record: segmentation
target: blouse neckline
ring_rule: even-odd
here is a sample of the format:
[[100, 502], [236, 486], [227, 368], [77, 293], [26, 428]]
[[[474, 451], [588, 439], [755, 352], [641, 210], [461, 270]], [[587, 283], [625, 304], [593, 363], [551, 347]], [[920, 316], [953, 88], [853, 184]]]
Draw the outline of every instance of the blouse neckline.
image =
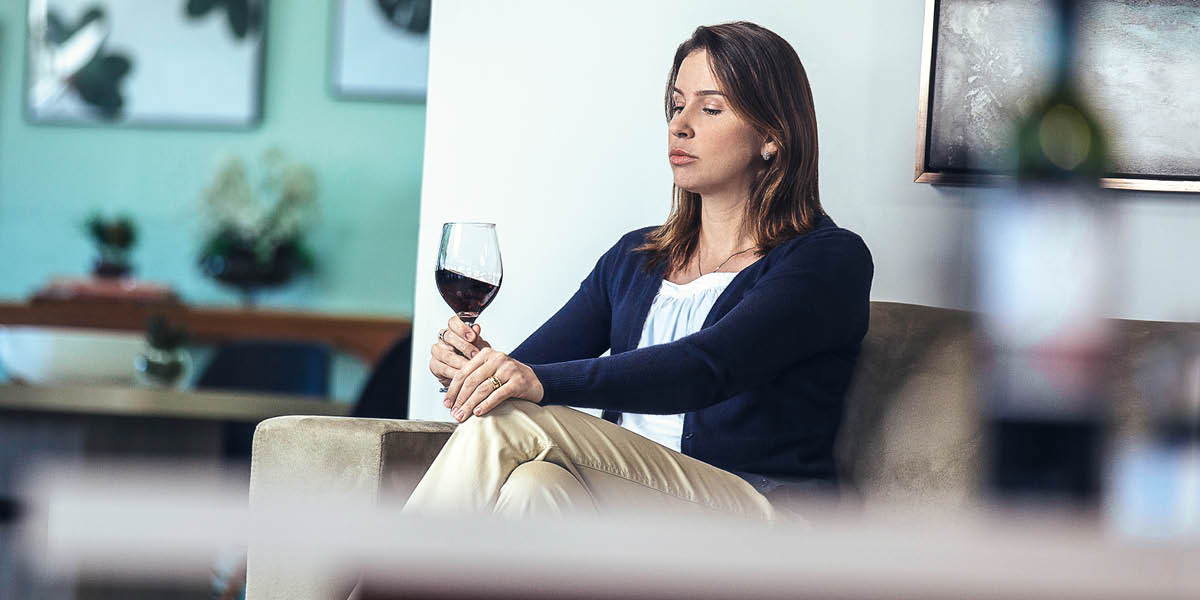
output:
[[727, 285], [741, 272], [712, 272], [703, 275], [687, 283], [681, 284], [672, 282], [664, 278], [662, 281], [662, 287], [677, 291], [688, 291], [700, 289], [705, 289]]
[[741, 272], [739, 271], [730, 271], [726, 272], [718, 271], [714, 271], [702, 275], [686, 283], [682, 284], [672, 282], [663, 277], [663, 281], [679, 287], [684, 287], [690, 285], [695, 282], [714, 275], [735, 276]]

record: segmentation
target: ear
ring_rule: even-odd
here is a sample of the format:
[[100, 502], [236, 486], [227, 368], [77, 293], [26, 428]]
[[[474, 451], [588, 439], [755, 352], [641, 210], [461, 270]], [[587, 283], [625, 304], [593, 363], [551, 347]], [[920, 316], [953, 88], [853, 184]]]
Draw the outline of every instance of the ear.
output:
[[773, 157], [777, 155], [779, 150], [778, 144], [773, 140], [768, 139], [762, 146], [760, 150], [760, 156], [767, 155]]

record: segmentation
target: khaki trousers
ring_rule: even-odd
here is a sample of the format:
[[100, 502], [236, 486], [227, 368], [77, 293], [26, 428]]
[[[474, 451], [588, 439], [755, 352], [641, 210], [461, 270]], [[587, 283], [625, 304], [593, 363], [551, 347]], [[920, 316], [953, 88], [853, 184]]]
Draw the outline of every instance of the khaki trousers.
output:
[[773, 521], [776, 513], [766, 498], [738, 476], [672, 450], [610, 422], [565, 406], [543, 406], [523, 400], [509, 400], [482, 416], [473, 416], [458, 426], [409, 499], [404, 512], [427, 514], [482, 512], [516, 517], [578, 514], [605, 515], [662, 511], [745, 517]]

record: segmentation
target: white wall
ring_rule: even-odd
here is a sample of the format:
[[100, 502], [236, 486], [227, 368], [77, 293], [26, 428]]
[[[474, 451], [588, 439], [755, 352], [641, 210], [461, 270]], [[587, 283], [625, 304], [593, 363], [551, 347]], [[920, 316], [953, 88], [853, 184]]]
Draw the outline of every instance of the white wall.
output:
[[[764, 25], [791, 41], [806, 66], [814, 92], [820, 133], [822, 201], [837, 223], [862, 235], [873, 252], [876, 269], [872, 298], [949, 307], [970, 307], [973, 198], [969, 192], [912, 183], [924, 0], [778, 1], [605, 2], [438, 0], [433, 16], [424, 182], [416, 284], [414, 374], [410, 408], [413, 419], [448, 419], [428, 370], [429, 346], [452, 313], [437, 294], [432, 274], [442, 222], [453, 220], [496, 221], [506, 267], [504, 287], [480, 320], [484, 337], [500, 350], [511, 350], [569, 298], [600, 254], [625, 231], [663, 222], [669, 208], [670, 170], [666, 160], [666, 132], [662, 114], [662, 92], [674, 49], [697, 25], [744, 19]], [[1167, 320], [1200, 320], [1200, 281], [1192, 265], [1200, 253], [1200, 196], [1126, 193], [1120, 203], [1126, 234], [1119, 253], [1127, 282], [1115, 316]]]

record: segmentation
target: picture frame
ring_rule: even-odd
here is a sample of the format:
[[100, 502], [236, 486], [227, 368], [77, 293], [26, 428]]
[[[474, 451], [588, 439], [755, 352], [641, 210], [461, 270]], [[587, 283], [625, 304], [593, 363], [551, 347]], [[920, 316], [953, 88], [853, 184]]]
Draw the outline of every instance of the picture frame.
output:
[[145, 0], [26, 0], [26, 54], [23, 105], [26, 122], [37, 125], [161, 128], [248, 129], [257, 127], [262, 121], [266, 38], [267, 0], [221, 2]]
[[432, 0], [333, 0], [332, 5], [330, 48], [329, 84], [333, 97], [350, 100], [405, 101], [425, 102], [427, 87], [429, 51], [429, 28]]
[[[1049, 84], [1053, 16], [1049, 5], [1035, 0], [1007, 0], [985, 3], [974, 0], [925, 0], [914, 182], [957, 185], [994, 185], [1011, 179], [1011, 155], [1004, 155], [1013, 123], [1025, 115]], [[1200, 26], [1200, 3], [1130, 2], [1095, 0], [1081, 15], [1079, 54], [1075, 69], [1076, 83], [1108, 134], [1112, 171], [1100, 181], [1104, 187], [1129, 190], [1200, 193], [1200, 93], [1193, 84], [1200, 75], [1200, 36], [1186, 35]]]

